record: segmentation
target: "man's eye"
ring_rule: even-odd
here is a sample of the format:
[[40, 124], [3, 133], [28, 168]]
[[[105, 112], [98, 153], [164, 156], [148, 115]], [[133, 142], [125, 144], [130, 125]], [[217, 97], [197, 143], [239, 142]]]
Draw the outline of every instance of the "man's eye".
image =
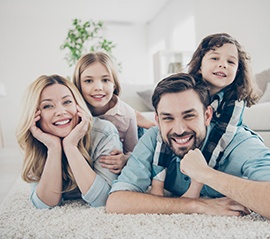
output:
[[195, 115], [193, 114], [187, 114], [189, 115], [185, 115], [185, 119], [191, 119], [195, 118]]
[[162, 117], [162, 120], [165, 121], [170, 121], [174, 119], [171, 117]]

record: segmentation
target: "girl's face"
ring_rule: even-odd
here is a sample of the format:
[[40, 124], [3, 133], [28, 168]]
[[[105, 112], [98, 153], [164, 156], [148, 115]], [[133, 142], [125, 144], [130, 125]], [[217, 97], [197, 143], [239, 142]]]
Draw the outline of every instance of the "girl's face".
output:
[[87, 67], [82, 73], [80, 79], [82, 94], [84, 98], [92, 107], [91, 111], [93, 115], [98, 115], [103, 114], [110, 108], [109, 104], [112, 98], [115, 87], [114, 82], [113, 76], [109, 73], [105, 66], [99, 62], [95, 62]]
[[210, 94], [213, 95], [232, 83], [236, 77], [239, 61], [237, 47], [233, 44], [227, 43], [220, 47], [215, 47], [215, 49], [207, 52], [202, 59], [200, 71], [204, 79], [210, 87]]
[[76, 104], [75, 100], [69, 88], [63, 85], [59, 84], [55, 84], [45, 87], [42, 92], [40, 97], [39, 108], [41, 112], [41, 117], [39, 122], [40, 126], [43, 131], [48, 133], [62, 138], [67, 136], [71, 131], [78, 123], [78, 118]]

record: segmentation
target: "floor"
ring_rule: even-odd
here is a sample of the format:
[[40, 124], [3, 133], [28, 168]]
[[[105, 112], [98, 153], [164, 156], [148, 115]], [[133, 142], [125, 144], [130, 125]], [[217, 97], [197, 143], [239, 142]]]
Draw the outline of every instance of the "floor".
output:
[[1, 204], [14, 183], [20, 176], [20, 172], [22, 163], [22, 155], [19, 150], [18, 148], [0, 148], [0, 204]]

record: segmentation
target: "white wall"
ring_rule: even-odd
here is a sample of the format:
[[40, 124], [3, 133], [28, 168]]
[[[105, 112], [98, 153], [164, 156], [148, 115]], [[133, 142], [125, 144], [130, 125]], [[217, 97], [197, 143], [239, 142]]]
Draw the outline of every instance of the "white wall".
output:
[[[43, 74], [52, 74], [56, 73], [65, 76], [71, 76], [74, 68], [68, 68], [67, 63], [63, 60], [65, 53], [60, 50], [60, 46], [63, 42], [74, 18], [80, 18], [80, 10], [83, 12], [91, 6], [77, 4], [76, 15], [74, 13], [75, 9], [68, 9], [68, 6], [63, 5], [63, 1], [45, 1], [25, 0], [21, 1], [15, 0], [0, 0], [0, 30], [1, 34], [0, 41], [0, 65], [1, 75], [0, 82], [5, 84], [7, 95], [0, 98], [0, 123], [3, 132], [5, 147], [13, 147], [17, 145], [16, 140], [15, 133], [23, 92], [27, 85], [39, 76]], [[146, 54], [147, 43], [145, 38], [146, 32], [146, 24], [124, 24], [110, 23], [106, 27], [105, 33], [109, 40], [114, 41], [117, 45], [114, 55], [122, 62], [123, 70], [120, 76], [121, 82], [128, 82], [139, 83], [146, 82], [150, 77], [149, 69]], [[83, 20], [87, 20], [84, 15]]]
[[[270, 53], [270, 33], [269, 29], [270, 21], [269, 11], [270, 7], [270, 0], [203, 0], [171, 0], [165, 8], [147, 25], [137, 24], [132, 25], [126, 24], [108, 24], [106, 32], [107, 37], [117, 43], [116, 56], [122, 63], [123, 71], [120, 76], [121, 82], [144, 83], [153, 83], [153, 60], [152, 56], [156, 51], [167, 49], [179, 51], [194, 51], [201, 39], [211, 33], [225, 31], [237, 38], [251, 55], [253, 64], [253, 72], [256, 73], [270, 67], [268, 57]], [[59, 48], [66, 36], [67, 30], [71, 25], [72, 19], [76, 17], [80, 18], [80, 12], [87, 13], [88, 6], [78, 4], [77, 9], [69, 9], [67, 5], [62, 4], [70, 1], [63, 1], [9, 0], [0, 0], [0, 30], [1, 34], [0, 41], [0, 66], [1, 76], [0, 81], [6, 85], [7, 96], [0, 98], [0, 121], [4, 135], [5, 147], [16, 147], [15, 129], [17, 124], [22, 94], [26, 86], [40, 75], [57, 73], [65, 76], [73, 74], [63, 59], [65, 54]]]
[[269, 0], [205, 0], [191, 0], [187, 1], [181, 0], [172, 0], [156, 17], [148, 26], [148, 39], [149, 49], [154, 53], [159, 50], [170, 49], [178, 51], [190, 50], [194, 51], [202, 38], [210, 34], [220, 32], [226, 32], [235, 37], [251, 56], [252, 62], [253, 73], [257, 73], [270, 67], [269, 61], [270, 49], [269, 45], [270, 39], [270, 33], [269, 29], [270, 23], [270, 13], [269, 15], [270, 4]]

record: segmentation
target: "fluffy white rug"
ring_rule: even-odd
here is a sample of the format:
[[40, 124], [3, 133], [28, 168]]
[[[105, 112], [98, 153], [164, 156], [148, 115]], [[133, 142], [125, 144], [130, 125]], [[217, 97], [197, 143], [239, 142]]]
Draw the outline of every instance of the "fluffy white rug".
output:
[[29, 200], [29, 185], [18, 179], [0, 207], [0, 238], [40, 238], [44, 239], [51, 238], [74, 238], [78, 239], [83, 238], [173, 238], [216, 238], [270, 238], [270, 221], [263, 218], [255, 214], [242, 217], [228, 217], [200, 215], [196, 214], [188, 215], [183, 214], [165, 215], [149, 215], [145, 214], [133, 215], [125, 215], [109, 214], [105, 212], [104, 207], [96, 208], [92, 208], [81, 201], [71, 202], [67, 202], [62, 206], [49, 210], [38, 210], [33, 207]]

